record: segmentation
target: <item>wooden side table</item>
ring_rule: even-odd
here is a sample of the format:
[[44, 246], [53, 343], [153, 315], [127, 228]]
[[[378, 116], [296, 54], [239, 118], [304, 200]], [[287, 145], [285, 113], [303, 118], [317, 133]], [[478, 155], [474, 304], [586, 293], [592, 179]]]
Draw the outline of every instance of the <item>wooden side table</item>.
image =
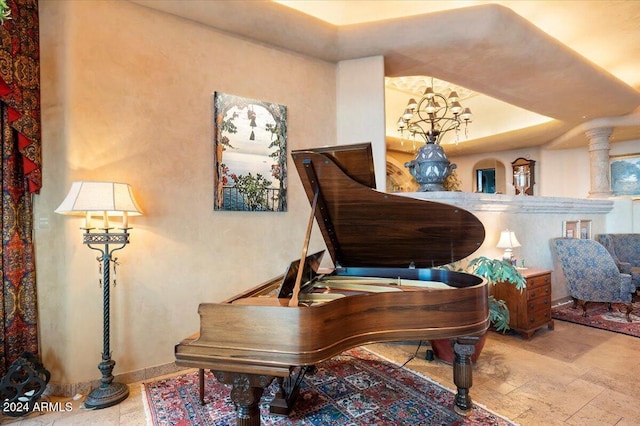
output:
[[509, 309], [510, 317], [510, 328], [519, 333], [526, 339], [530, 339], [536, 330], [546, 325], [549, 330], [553, 330], [554, 324], [551, 315], [551, 270], [530, 269], [519, 269], [519, 272], [526, 278], [526, 287], [523, 291], [517, 290], [512, 283], [497, 283], [492, 289], [492, 293], [497, 300], [504, 300]]

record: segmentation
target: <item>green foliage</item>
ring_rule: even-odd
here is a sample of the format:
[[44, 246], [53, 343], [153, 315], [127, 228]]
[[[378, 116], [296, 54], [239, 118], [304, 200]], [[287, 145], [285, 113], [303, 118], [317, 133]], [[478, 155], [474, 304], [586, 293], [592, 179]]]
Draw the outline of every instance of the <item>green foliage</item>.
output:
[[233, 122], [234, 117], [231, 118], [227, 120], [223, 120], [221, 124], [221, 132], [227, 132], [233, 134], [237, 133], [237, 128], [235, 124]]
[[281, 161], [286, 161], [286, 141], [280, 130], [278, 125], [274, 125], [270, 123], [266, 123], [265, 130], [271, 133], [271, 141], [268, 147], [271, 151], [269, 157], [275, 160], [276, 162]]
[[471, 260], [468, 265], [469, 271], [486, 279], [489, 283], [494, 285], [499, 282], [506, 282], [513, 283], [516, 287], [516, 289], [521, 290], [526, 287], [526, 280], [510, 262], [502, 259], [492, 259], [482, 256]]
[[510, 321], [510, 316], [508, 308], [506, 304], [503, 300], [496, 300], [491, 294], [488, 298], [489, 304], [489, 318], [490, 322], [496, 330], [503, 333], [510, 329], [509, 323]]
[[[511, 283], [519, 290], [523, 290], [526, 286], [526, 280], [510, 262], [502, 259], [491, 259], [484, 256], [481, 256], [470, 261], [467, 267], [468, 271], [486, 279], [489, 284], [494, 285], [499, 282]], [[506, 304], [503, 300], [496, 300], [491, 294], [489, 297], [489, 318], [491, 323], [496, 330], [503, 333], [510, 329], [509, 325], [510, 317], [508, 308]]]
[[236, 186], [238, 191], [246, 197], [246, 203], [250, 210], [254, 211], [259, 210], [269, 210], [267, 196], [271, 182], [266, 179], [259, 173], [254, 177], [250, 172], [247, 176], [240, 175], [236, 177]]
[[235, 148], [231, 145], [229, 137], [223, 134], [226, 133], [233, 134], [237, 133], [237, 128], [233, 121], [236, 117], [234, 116], [227, 120], [222, 120], [221, 125], [221, 134], [222, 136], [220, 142], [223, 147], [228, 148]]
[[[512, 283], [516, 289], [522, 291], [526, 286], [526, 280], [515, 267], [508, 261], [501, 259], [491, 259], [484, 256], [480, 256], [471, 260], [468, 264], [466, 268], [461, 268], [455, 264], [442, 266], [446, 269], [469, 272], [482, 277], [487, 280], [490, 285], [494, 285], [499, 282]], [[497, 300], [490, 294], [488, 298], [489, 310], [489, 319], [491, 324], [496, 330], [505, 333], [509, 328], [510, 315], [506, 303], [502, 300]]]
[[0, 0], [0, 24], [4, 23], [4, 21], [11, 19], [11, 11], [9, 8], [6, 0]]
[[444, 179], [443, 184], [443, 186], [446, 191], [460, 191], [461, 185], [462, 183], [459, 178], [457, 174], [457, 171], [455, 169]]

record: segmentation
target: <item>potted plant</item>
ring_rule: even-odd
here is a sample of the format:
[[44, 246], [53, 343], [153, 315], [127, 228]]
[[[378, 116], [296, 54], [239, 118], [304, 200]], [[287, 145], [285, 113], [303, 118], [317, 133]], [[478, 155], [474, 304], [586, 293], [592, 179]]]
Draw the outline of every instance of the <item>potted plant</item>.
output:
[[[521, 291], [526, 287], [526, 280], [512, 263], [503, 259], [491, 259], [485, 256], [481, 256], [471, 260], [464, 269], [458, 268], [452, 265], [446, 265], [444, 268], [471, 273], [482, 277], [492, 286], [500, 282], [504, 282], [514, 284], [515, 288]], [[508, 307], [503, 300], [496, 300], [493, 295], [489, 294], [488, 300], [489, 310], [489, 318], [491, 327], [495, 330], [503, 333], [510, 329], [509, 325], [510, 319]], [[430, 341], [432, 349], [436, 357], [445, 362], [453, 362], [453, 352], [449, 339], [438, 340]], [[484, 336], [476, 346], [476, 350], [472, 357], [472, 361], [475, 362], [484, 344]]]
[[[484, 256], [480, 256], [470, 261], [466, 269], [469, 272], [482, 277], [486, 279], [490, 286], [500, 282], [510, 283], [514, 285], [516, 289], [522, 291], [526, 286], [526, 280], [515, 267], [509, 261], [502, 259], [491, 259]], [[496, 331], [505, 332], [510, 329], [509, 324], [510, 318], [508, 308], [503, 300], [496, 300], [490, 293], [489, 298], [489, 318], [492, 326]]]

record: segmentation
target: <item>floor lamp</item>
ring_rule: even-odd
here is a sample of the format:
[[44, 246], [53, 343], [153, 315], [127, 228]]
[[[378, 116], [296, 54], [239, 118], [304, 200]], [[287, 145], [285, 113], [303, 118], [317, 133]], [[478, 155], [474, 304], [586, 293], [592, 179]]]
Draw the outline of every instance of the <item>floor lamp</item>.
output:
[[[55, 212], [67, 215], [81, 215], [85, 216], [83, 243], [93, 250], [100, 252], [98, 259], [102, 264], [103, 282], [103, 345], [102, 360], [98, 366], [102, 374], [101, 385], [90, 392], [84, 402], [85, 408], [104, 408], [115, 405], [127, 398], [129, 394], [129, 389], [125, 384], [114, 382], [112, 372], [116, 362], [111, 359], [110, 344], [110, 267], [112, 260], [112, 253], [125, 247], [129, 242], [129, 233], [128, 216], [142, 214], [129, 185], [125, 183], [74, 181], [68, 194]], [[121, 226], [117, 228], [110, 227], [109, 216], [122, 216]], [[92, 218], [95, 214], [102, 217], [102, 227], [92, 228]], [[119, 231], [110, 232], [115, 229]]]

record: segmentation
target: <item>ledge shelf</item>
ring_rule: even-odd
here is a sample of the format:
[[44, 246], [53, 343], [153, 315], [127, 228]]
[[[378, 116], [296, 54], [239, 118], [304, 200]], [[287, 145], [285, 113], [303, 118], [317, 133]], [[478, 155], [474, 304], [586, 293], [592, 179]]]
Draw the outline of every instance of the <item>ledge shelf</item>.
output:
[[584, 199], [557, 197], [530, 196], [476, 193], [438, 191], [440, 192], [416, 192], [394, 193], [399, 195], [454, 205], [472, 212], [497, 212], [533, 214], [566, 213], [601, 214], [608, 214], [613, 208], [614, 202], [609, 199]]

